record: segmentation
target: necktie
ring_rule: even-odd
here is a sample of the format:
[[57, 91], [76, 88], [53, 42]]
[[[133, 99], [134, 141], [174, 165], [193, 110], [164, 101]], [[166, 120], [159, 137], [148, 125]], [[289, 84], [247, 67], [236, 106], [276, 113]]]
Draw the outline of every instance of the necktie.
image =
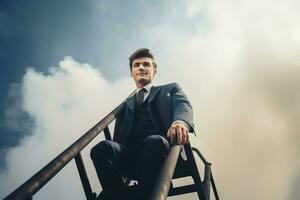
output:
[[143, 87], [142, 89], [138, 91], [137, 96], [137, 100], [136, 98], [138, 105], [142, 105], [144, 98], [144, 94], [146, 91], [145, 87], [144, 89]]

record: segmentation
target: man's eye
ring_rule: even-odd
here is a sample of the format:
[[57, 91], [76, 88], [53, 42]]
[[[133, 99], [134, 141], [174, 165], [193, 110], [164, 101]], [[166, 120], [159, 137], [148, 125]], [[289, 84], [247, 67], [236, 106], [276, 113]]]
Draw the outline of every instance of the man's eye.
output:
[[146, 67], [149, 67], [150, 65], [150, 63], [144, 63], [142, 64]]

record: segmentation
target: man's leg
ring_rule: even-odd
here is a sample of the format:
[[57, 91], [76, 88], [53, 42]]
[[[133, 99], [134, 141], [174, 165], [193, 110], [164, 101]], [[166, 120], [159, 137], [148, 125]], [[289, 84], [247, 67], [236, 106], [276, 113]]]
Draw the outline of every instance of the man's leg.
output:
[[93, 161], [97, 174], [103, 190], [107, 195], [113, 198], [117, 198], [120, 193], [124, 193], [125, 185], [122, 176], [124, 170], [125, 172], [127, 167], [131, 160], [130, 155], [131, 154], [129, 149], [123, 145], [109, 140], [104, 140], [92, 148], [91, 153], [91, 157]]
[[159, 135], [152, 135], [145, 138], [141, 146], [141, 179], [140, 181], [142, 185], [143, 194], [145, 195], [144, 197], [148, 199], [148, 197], [149, 199], [151, 194], [159, 172], [163, 162], [169, 150], [169, 144], [167, 140], [163, 137]]

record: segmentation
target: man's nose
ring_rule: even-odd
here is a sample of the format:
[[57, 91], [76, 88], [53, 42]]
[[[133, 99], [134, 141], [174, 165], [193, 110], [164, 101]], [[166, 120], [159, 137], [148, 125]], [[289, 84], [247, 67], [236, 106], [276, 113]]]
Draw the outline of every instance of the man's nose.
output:
[[139, 69], [144, 69], [144, 65], [143, 64], [139, 64], [138, 69], [141, 70]]

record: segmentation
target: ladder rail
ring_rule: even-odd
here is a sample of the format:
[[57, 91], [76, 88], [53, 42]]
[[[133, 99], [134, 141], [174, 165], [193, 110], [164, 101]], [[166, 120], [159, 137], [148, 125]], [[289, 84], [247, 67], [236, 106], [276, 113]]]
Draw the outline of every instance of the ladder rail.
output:
[[205, 169], [204, 170], [204, 181], [203, 179], [204, 189], [205, 190], [208, 200], [210, 197], [209, 198], [210, 192], [210, 186], [212, 186], [213, 192], [216, 200], [219, 200], [219, 196], [218, 193], [214, 180], [213, 175], [211, 169], [211, 163], [207, 161], [203, 155], [201, 154], [200, 150], [194, 147], [192, 147], [192, 150], [197, 154], [200, 159], [204, 164]]
[[177, 145], [172, 145], [160, 171], [158, 178], [154, 187], [153, 192], [150, 198], [150, 200], [165, 200], [168, 195], [170, 186], [171, 184], [172, 178], [174, 174], [178, 158], [184, 146], [180, 145], [176, 144]]
[[56, 157], [40, 170], [15, 190], [6, 197], [5, 196], [4, 200], [15, 200], [32, 199], [32, 196], [36, 193], [46, 184], [61, 170], [73, 159], [101, 132], [115, 119], [117, 114], [121, 111], [126, 102], [126, 98], [123, 102], [112, 111], [93, 127], [89, 130], [76, 141]]
[[[97, 195], [92, 191], [80, 152], [98, 135], [103, 131], [106, 139], [111, 140], [111, 135], [108, 126], [115, 119], [118, 114], [124, 107], [128, 98], [132, 96], [135, 92], [134, 90], [124, 101], [94, 126], [61, 153], [15, 190], [8, 195], [4, 200], [29, 200], [59, 172], [74, 158], [87, 200], [95, 200]], [[180, 153], [183, 148], [183, 146], [178, 144], [172, 145], [168, 154], [163, 164], [150, 199], [153, 200], [165, 200], [168, 196], [172, 180]], [[198, 191], [199, 198], [204, 199], [209, 199], [210, 185], [211, 184], [215, 196], [217, 200], [219, 199], [214, 180], [211, 172], [210, 163], [206, 161], [204, 157], [197, 148], [191, 147], [189, 143], [185, 147], [189, 148], [190, 152], [187, 156], [196, 164], [192, 151], [196, 152], [205, 165], [205, 174], [203, 183], [201, 182], [201, 178], [197, 166], [194, 166], [195, 185], [179, 188], [177, 192], [181, 193], [184, 192], [191, 191], [196, 188]]]

